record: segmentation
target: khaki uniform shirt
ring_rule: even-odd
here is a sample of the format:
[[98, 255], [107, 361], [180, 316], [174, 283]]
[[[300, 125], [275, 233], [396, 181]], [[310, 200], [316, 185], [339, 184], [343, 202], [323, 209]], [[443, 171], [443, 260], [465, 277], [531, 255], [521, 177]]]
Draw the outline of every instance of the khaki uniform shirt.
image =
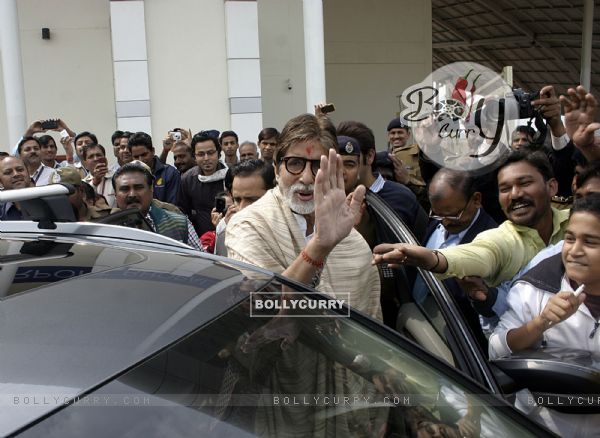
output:
[[426, 184], [421, 175], [419, 163], [419, 146], [416, 144], [413, 144], [393, 149], [392, 153], [403, 162], [406, 169], [409, 175], [409, 180], [408, 185], [411, 185], [424, 187]]

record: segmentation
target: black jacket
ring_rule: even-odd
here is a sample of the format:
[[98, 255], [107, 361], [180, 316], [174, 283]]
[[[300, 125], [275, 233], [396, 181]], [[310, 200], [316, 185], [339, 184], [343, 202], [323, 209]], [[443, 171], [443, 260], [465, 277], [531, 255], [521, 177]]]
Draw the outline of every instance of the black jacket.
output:
[[177, 198], [177, 206], [188, 216], [194, 227], [199, 237], [207, 231], [213, 231], [215, 228], [211, 221], [211, 211], [214, 207], [216, 194], [225, 191], [224, 178], [227, 168], [220, 162], [217, 169], [213, 177], [209, 177], [211, 181], [203, 182], [199, 181], [200, 172], [200, 168], [196, 166], [190, 169], [182, 176]]

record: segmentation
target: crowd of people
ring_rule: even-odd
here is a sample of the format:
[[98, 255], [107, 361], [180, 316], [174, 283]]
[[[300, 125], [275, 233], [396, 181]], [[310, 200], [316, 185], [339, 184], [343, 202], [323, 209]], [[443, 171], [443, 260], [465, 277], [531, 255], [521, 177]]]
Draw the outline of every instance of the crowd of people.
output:
[[[388, 146], [378, 153], [372, 129], [359, 121], [343, 121], [336, 126], [315, 106], [315, 113], [293, 117], [281, 130], [265, 127], [254, 141], [240, 142], [236, 132], [208, 130], [194, 134], [184, 129], [171, 130], [162, 141], [162, 152], [158, 155], [150, 134], [115, 131], [111, 138], [116, 164], [109, 167], [105, 149], [90, 131], [75, 133], [59, 118], [52, 129], [60, 132], [66, 160], [56, 161], [58, 149], [53, 137], [46, 134], [41, 120], [29, 126], [13, 153], [0, 157], [0, 180], [2, 191], [65, 182], [76, 187], [70, 198], [76, 220], [92, 221], [131, 207], [139, 210], [155, 232], [177, 239], [199, 250], [213, 252], [266, 268], [335, 296], [337, 292], [349, 293], [352, 306], [395, 328], [398, 311], [398, 287], [409, 288], [415, 302], [421, 302], [429, 292], [421, 281], [396, 275], [393, 270], [413, 266], [435, 272], [445, 283], [479, 342], [492, 358], [516, 351], [544, 346], [574, 347], [600, 352], [600, 169], [600, 136], [596, 135], [597, 99], [580, 86], [558, 98], [548, 85], [533, 104], [545, 120], [550, 132], [550, 146], [542, 145], [531, 126], [520, 126], [513, 132], [512, 153], [487, 174], [475, 176], [465, 171], [440, 168], [424, 155], [419, 145], [409, 142], [412, 130], [397, 117], [387, 124]], [[387, 243], [366, 196], [367, 191], [375, 194], [398, 214], [420, 244]], [[0, 210], [0, 220], [20, 220], [19, 203], [5, 203]], [[167, 164], [171, 154], [174, 166]]]

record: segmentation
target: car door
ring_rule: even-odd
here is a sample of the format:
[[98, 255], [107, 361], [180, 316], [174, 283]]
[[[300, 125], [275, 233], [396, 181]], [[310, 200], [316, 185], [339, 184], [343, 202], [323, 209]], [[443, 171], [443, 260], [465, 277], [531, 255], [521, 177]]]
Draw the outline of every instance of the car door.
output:
[[163, 350], [118, 375], [111, 381], [72, 401], [48, 418], [23, 431], [23, 436], [61, 436], [65, 431], [78, 436], [236, 436], [341, 436], [363, 436], [530, 437], [549, 436], [548, 432], [531, 422], [501, 399], [447, 363], [367, 316], [351, 309], [323, 310], [324, 306], [308, 306], [300, 312], [284, 313], [252, 312], [254, 295], [277, 297], [282, 301], [292, 293], [306, 303], [324, 303], [332, 299], [282, 277], [278, 277], [240, 302], [233, 303], [230, 309]]
[[[394, 276], [401, 276], [400, 280], [396, 281], [398, 298], [400, 309], [396, 329], [400, 333], [416, 342], [428, 351], [444, 360], [467, 374], [496, 393], [501, 393], [498, 383], [488, 364], [486, 355], [481, 350], [468, 326], [462, 317], [452, 297], [441, 282], [431, 272], [407, 266], [399, 275], [396, 271]], [[390, 243], [406, 243], [417, 244], [416, 240], [408, 228], [394, 211], [378, 196], [372, 192], [368, 192], [366, 198], [368, 209], [377, 224], [378, 241]], [[426, 288], [425, 298], [417, 299], [415, 289], [419, 283]]]

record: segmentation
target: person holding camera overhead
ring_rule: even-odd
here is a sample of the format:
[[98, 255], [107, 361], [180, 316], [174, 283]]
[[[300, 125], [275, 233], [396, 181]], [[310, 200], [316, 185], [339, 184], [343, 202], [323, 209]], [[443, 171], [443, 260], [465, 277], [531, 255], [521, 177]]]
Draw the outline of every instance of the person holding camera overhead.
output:
[[[42, 161], [47, 167], [56, 168], [65, 166], [73, 163], [75, 158], [72, 142], [63, 140], [70, 140], [77, 134], [70, 129], [62, 119], [48, 119], [46, 120], [36, 120], [29, 126], [19, 141], [20, 144], [26, 138], [34, 137], [38, 139], [42, 151], [40, 154]], [[61, 138], [61, 142], [64, 147], [67, 160], [58, 163], [55, 159], [56, 155], [56, 143], [50, 135], [36, 136], [34, 135], [44, 133], [48, 131], [55, 131], [60, 132]], [[13, 156], [20, 157], [20, 152], [17, 144], [11, 152]], [[54, 154], [44, 153], [44, 149], [52, 148], [50, 141], [53, 145]]]
[[180, 128], [176, 128], [171, 131], [169, 131], [163, 141], [163, 150], [158, 158], [163, 164], [167, 164], [167, 160], [169, 152], [173, 152], [173, 160], [175, 168], [178, 170], [181, 176], [195, 165], [195, 159], [194, 154], [191, 148], [191, 142], [192, 136], [190, 130]]

